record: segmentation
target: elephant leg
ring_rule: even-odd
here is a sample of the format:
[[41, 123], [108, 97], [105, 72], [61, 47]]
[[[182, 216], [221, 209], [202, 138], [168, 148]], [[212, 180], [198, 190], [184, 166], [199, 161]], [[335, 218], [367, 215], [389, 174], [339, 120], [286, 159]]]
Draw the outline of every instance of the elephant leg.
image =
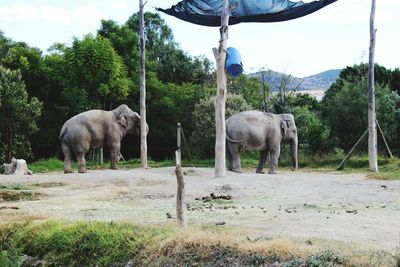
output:
[[231, 162], [232, 162], [229, 170], [233, 172], [241, 173], [240, 153], [240, 147], [237, 145], [233, 145], [229, 146], [229, 151], [231, 158]]
[[270, 163], [269, 161], [270, 168], [268, 172], [270, 174], [277, 174], [277, 169], [278, 161], [280, 154], [280, 146], [279, 146], [276, 148], [271, 150], [270, 153]]
[[73, 171], [71, 165], [71, 150], [67, 143], [62, 142], [62, 151], [64, 155], [64, 173], [73, 173]]
[[110, 145], [109, 147], [111, 155], [111, 169], [117, 170], [118, 169], [117, 165], [119, 160], [120, 146], [120, 144], [113, 144], [115, 145]]
[[229, 147], [227, 147], [226, 151], [228, 162], [228, 170], [231, 171], [232, 171], [233, 167], [232, 156], [230, 152]]
[[232, 153], [232, 171], [235, 172], [239, 173], [243, 172], [241, 170], [240, 153], [238, 152], [234, 153]]
[[260, 158], [258, 166], [256, 170], [256, 173], [264, 174], [265, 172], [263, 171], [265, 163], [266, 163], [268, 152], [267, 154], [267, 150], [264, 150], [260, 151]]
[[85, 153], [76, 153], [76, 157], [78, 162], [78, 172], [81, 173], [85, 173], [87, 172], [86, 167]]

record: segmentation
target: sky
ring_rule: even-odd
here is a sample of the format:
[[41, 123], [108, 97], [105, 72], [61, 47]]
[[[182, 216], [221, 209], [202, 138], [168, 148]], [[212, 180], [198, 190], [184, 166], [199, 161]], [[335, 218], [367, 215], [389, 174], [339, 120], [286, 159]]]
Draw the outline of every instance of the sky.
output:
[[[228, 45], [236, 48], [240, 51], [245, 73], [255, 72], [263, 68], [278, 71], [298, 77], [304, 77], [331, 69], [338, 69], [368, 61], [369, 41], [369, 24], [371, 0], [340, 0], [310, 15], [290, 21], [273, 23], [243, 23], [229, 27]], [[128, 0], [0, 0], [0, 29], [5, 36], [15, 41], [22, 41], [45, 52], [52, 44], [59, 42], [71, 45], [73, 37], [81, 38], [88, 33], [95, 34], [100, 25], [100, 19], [111, 19], [121, 24], [125, 23], [128, 17], [139, 10], [139, 1]], [[400, 0], [376, 0], [376, 10], [375, 25], [377, 29], [375, 62], [390, 69], [400, 68]], [[218, 46], [219, 36], [219, 27], [208, 27], [192, 24], [164, 14], [159, 13], [168, 26], [172, 28], [175, 40], [184, 51], [193, 56], [204, 55], [215, 63], [212, 48]], [[144, 11], [157, 12], [154, 7], [168, 8], [180, 1], [177, 0], [148, 0]]]

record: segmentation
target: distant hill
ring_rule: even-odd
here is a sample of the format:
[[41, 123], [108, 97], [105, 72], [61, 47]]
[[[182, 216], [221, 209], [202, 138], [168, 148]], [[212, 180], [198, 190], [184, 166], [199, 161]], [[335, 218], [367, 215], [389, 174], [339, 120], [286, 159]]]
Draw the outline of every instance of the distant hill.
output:
[[[289, 78], [284, 78], [288, 76], [282, 73], [271, 71], [267, 71], [264, 75], [264, 79], [270, 86], [272, 93], [278, 90], [280, 83], [284, 82], [290, 90], [303, 91], [327, 90], [337, 79], [342, 69], [333, 69], [309, 76], [301, 78], [296, 77], [292, 76]], [[249, 74], [250, 77], [254, 77], [262, 79], [262, 74], [259, 72], [255, 73]]]

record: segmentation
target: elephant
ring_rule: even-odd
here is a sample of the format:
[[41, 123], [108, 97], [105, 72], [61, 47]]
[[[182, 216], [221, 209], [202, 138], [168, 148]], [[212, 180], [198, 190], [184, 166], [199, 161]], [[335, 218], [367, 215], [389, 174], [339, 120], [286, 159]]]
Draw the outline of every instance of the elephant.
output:
[[281, 141], [290, 142], [291, 149], [292, 169], [294, 172], [298, 167], [297, 153], [298, 147], [298, 141], [297, 130], [294, 118], [292, 114], [279, 114], [267, 113], [255, 110], [251, 110], [238, 113], [230, 117], [226, 121], [226, 130], [228, 166], [228, 170], [235, 172], [241, 172], [240, 158], [240, 154], [247, 151], [260, 150], [260, 158], [256, 173], [264, 173], [263, 169], [268, 156], [269, 156], [269, 174], [276, 174], [280, 150]]
[[[86, 167], [85, 154], [92, 148], [97, 148], [102, 147], [106, 142], [111, 154], [111, 169], [117, 169], [117, 165], [119, 157], [121, 142], [122, 138], [128, 133], [140, 136], [140, 122], [141, 118], [139, 114], [131, 110], [128, 106], [123, 104], [110, 111], [100, 110], [91, 110], [77, 114], [65, 122], [61, 129], [59, 137], [61, 144], [62, 151], [64, 155], [64, 173], [72, 173], [71, 162], [72, 150], [75, 154], [78, 162], [78, 173], [86, 173]], [[146, 127], [148, 133], [148, 125]]]

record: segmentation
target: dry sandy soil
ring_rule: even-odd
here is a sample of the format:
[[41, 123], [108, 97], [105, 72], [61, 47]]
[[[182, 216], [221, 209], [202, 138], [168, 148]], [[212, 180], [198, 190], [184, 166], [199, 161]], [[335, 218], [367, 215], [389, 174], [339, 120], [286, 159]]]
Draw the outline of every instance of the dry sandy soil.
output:
[[[184, 168], [186, 187], [186, 197], [187, 209], [185, 214], [189, 225], [218, 225], [235, 229], [241, 234], [247, 235], [252, 238], [283, 236], [307, 238], [313, 237], [359, 243], [376, 248], [393, 251], [397, 250], [400, 243], [400, 181], [386, 181], [370, 180], [361, 174], [291, 172], [280, 171], [277, 175], [246, 173], [239, 174], [228, 172], [225, 178], [214, 178], [214, 169], [204, 168]], [[31, 184], [49, 182], [62, 182], [58, 186], [37, 188], [37, 191], [43, 194], [38, 200], [9, 202], [0, 200], [0, 222], [27, 219], [38, 219], [57, 218], [72, 220], [81, 220], [130, 221], [146, 225], [169, 224], [174, 221], [165, 214], [175, 215], [176, 178], [173, 167], [166, 168], [119, 170], [94, 170], [84, 174], [77, 173], [64, 175], [60, 173], [36, 174], [29, 176], [10, 176], [0, 175], [0, 184], [15, 183]], [[231, 200], [217, 199], [206, 201], [202, 199], [212, 193], [216, 196], [232, 196]]]

